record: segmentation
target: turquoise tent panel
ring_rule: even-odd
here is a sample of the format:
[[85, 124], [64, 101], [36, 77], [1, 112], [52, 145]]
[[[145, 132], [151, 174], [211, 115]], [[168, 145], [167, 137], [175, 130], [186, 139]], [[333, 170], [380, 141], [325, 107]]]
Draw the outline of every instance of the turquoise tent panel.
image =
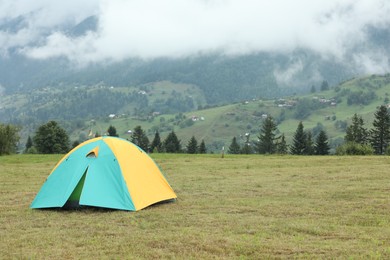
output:
[[41, 208], [62, 207], [66, 202], [72, 193], [82, 177], [90, 163], [95, 158], [87, 158], [85, 155], [92, 149], [98, 145], [96, 142], [91, 144], [87, 144], [71, 154], [56, 168], [48, 178], [35, 198], [31, 205], [31, 208]]
[[99, 159], [92, 162], [89, 165], [79, 203], [80, 205], [84, 205], [109, 208], [113, 208], [134, 211], [135, 208], [122, 175], [119, 165], [113, 153], [106, 144], [101, 144], [99, 151]]
[[48, 178], [32, 203], [31, 208], [41, 208], [62, 207], [66, 202], [76, 186], [83, 175], [85, 171], [88, 166], [88, 162], [81, 162], [75, 163], [72, 158], [68, 158], [68, 160], [64, 162], [60, 165], [57, 168]]

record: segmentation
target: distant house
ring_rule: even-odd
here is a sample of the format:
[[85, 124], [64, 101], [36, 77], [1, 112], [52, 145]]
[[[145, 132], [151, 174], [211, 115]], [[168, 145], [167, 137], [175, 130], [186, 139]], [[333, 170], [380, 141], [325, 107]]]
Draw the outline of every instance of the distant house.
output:
[[199, 120], [199, 117], [194, 115], [190, 118], [193, 119], [191, 120], [195, 122]]
[[204, 121], [205, 119], [203, 116], [201, 117], [194, 115], [192, 117], [191, 115], [191, 120], [194, 122], [196, 122], [200, 120], [200, 121]]
[[110, 114], [109, 117], [111, 119], [115, 118], [117, 116], [114, 114]]

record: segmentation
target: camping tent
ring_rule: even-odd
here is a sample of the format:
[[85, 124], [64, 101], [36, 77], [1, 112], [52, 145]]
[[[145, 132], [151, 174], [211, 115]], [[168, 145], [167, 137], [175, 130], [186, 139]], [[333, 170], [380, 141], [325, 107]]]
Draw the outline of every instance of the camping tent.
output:
[[77, 146], [62, 158], [54, 168], [32, 203], [30, 208], [51, 208], [77, 205], [109, 208], [125, 210], [136, 211], [158, 202], [175, 199], [176, 195], [156, 164], [142, 149], [132, 143], [120, 138], [104, 136], [91, 139]]

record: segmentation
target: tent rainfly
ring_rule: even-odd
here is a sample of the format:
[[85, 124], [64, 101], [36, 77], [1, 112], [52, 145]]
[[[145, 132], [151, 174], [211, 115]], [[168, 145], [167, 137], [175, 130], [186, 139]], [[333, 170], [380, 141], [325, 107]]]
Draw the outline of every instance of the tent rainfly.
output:
[[91, 139], [77, 146], [62, 158], [56, 165], [31, 204], [31, 208], [55, 208], [81, 206], [87, 206], [108, 208], [133, 211], [137, 211], [156, 203], [176, 199], [177, 196], [154, 161], [141, 149], [132, 143], [121, 138], [104, 136]]

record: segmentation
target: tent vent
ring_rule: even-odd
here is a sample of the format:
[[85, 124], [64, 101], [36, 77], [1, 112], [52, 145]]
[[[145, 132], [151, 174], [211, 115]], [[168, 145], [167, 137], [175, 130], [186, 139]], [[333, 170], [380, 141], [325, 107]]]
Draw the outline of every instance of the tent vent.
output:
[[93, 151], [89, 153], [88, 153], [86, 157], [91, 158], [96, 158], [96, 156], [94, 152]]
[[98, 157], [99, 146], [96, 147], [89, 152], [87, 153], [86, 157], [90, 158], [94, 158]]

